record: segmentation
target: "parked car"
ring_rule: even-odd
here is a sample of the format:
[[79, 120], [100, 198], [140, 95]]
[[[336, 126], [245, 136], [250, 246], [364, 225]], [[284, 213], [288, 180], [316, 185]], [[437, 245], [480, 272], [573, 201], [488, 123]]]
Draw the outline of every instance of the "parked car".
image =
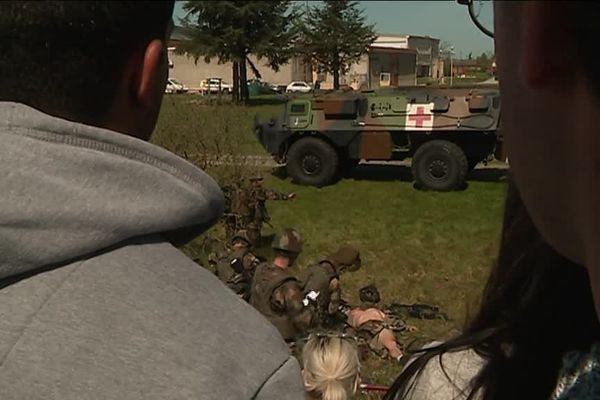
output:
[[249, 79], [247, 83], [250, 95], [263, 95], [281, 93], [277, 85], [270, 83], [257, 79]]
[[183, 93], [188, 92], [189, 88], [174, 78], [168, 78], [168, 80], [165, 89], [165, 93], [169, 94], [176, 93]]
[[228, 93], [232, 93], [233, 89], [232, 85], [226, 82], [219, 78], [209, 78], [202, 81], [201, 84], [200, 90], [202, 94], [218, 94], [219, 92], [227, 94]]
[[281, 87], [281, 85], [278, 85], [273, 83], [269, 83], [267, 84], [270, 90], [275, 93], [283, 93], [283, 91]]
[[312, 87], [308, 84], [306, 82], [300, 81], [294, 81], [289, 84], [286, 88], [286, 93], [308, 93], [312, 91]]

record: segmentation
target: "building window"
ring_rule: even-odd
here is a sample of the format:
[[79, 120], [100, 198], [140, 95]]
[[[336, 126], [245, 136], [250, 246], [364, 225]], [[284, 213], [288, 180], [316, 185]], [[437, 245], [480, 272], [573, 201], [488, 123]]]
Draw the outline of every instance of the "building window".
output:
[[389, 84], [391, 80], [391, 74], [389, 73], [381, 73], [380, 76], [380, 83], [385, 83]]

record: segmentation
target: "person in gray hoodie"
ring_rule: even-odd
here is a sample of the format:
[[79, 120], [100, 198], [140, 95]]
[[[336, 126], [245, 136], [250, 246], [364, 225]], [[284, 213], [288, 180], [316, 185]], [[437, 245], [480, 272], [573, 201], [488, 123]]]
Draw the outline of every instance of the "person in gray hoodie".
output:
[[175, 247], [199, 235], [219, 219], [223, 209], [223, 195], [214, 180], [184, 160], [144, 141], [154, 129], [168, 74], [166, 40], [170, 33], [173, 2], [28, 2], [0, 1], [0, 400], [161, 399], [300, 399], [304, 397], [299, 366], [272, 325], [217, 280], [211, 273], [196, 265]]

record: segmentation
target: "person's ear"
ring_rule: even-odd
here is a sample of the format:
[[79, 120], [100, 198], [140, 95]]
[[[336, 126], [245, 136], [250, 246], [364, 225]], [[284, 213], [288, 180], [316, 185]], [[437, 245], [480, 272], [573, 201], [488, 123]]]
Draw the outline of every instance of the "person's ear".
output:
[[165, 78], [163, 68], [165, 50], [164, 48], [165, 44], [162, 40], [154, 39], [146, 46], [139, 74], [138, 84], [135, 92], [136, 100], [141, 104], [145, 106], [151, 106], [156, 100], [156, 94], [164, 92]]
[[570, 32], [565, 21], [565, 5], [561, 2], [527, 1], [522, 4], [523, 9], [521, 23], [522, 35], [521, 54], [519, 60], [509, 60], [513, 62], [519, 62], [522, 80], [527, 86], [537, 89], [570, 83], [573, 75], [572, 63], [566, 61], [572, 58], [570, 54], [564, 54], [573, 46], [569, 45]]

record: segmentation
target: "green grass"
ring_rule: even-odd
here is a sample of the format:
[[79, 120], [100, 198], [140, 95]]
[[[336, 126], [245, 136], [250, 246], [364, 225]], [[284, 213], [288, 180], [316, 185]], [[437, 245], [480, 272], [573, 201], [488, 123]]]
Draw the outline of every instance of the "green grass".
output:
[[282, 112], [283, 108], [282, 102], [271, 96], [262, 96], [252, 100], [255, 106], [246, 107], [232, 104], [228, 98], [204, 98], [198, 95], [190, 94], [186, 95], [167, 95], [164, 100], [156, 130], [152, 138], [153, 142], [180, 154], [197, 152], [203, 150], [213, 153], [246, 154], [265, 154], [258, 140], [252, 134], [255, 114], [262, 120], [267, 119]]
[[[289, 180], [268, 176], [265, 186], [285, 192], [297, 192], [297, 198], [292, 201], [272, 201], [268, 203], [274, 228], [264, 227], [263, 236], [270, 236], [278, 229], [294, 227], [306, 238], [305, 249], [293, 271], [297, 271], [345, 243], [357, 246], [361, 251], [363, 266], [359, 271], [342, 275], [343, 295], [350, 303], [358, 304], [358, 288], [371, 283], [377, 284], [382, 296], [382, 303], [401, 302], [405, 303], [422, 302], [437, 304], [452, 317], [451, 321], [411, 321], [419, 330], [405, 337], [405, 344], [415, 340], [422, 342], [443, 338], [462, 327], [468, 311], [476, 307], [483, 284], [497, 251], [505, 184], [496, 182], [471, 182], [467, 191], [445, 193], [415, 191], [410, 182], [392, 179], [384, 173], [373, 173], [370, 180], [347, 178], [332, 186], [320, 188], [293, 185]], [[278, 112], [282, 107], [265, 98], [259, 106], [243, 107], [226, 104], [195, 104], [193, 96], [173, 96], [165, 101], [154, 141], [179, 152], [201, 148], [200, 143], [211, 143], [222, 137], [239, 144], [238, 150], [260, 154], [266, 154], [252, 135], [252, 121], [254, 112], [266, 117]], [[400, 365], [371, 356], [364, 364], [363, 381], [388, 385], [400, 370]], [[192, 257], [206, 258], [206, 234], [184, 248]], [[216, 226], [207, 235], [218, 238], [222, 233], [222, 226]], [[270, 256], [269, 247], [257, 249], [259, 254]]]

